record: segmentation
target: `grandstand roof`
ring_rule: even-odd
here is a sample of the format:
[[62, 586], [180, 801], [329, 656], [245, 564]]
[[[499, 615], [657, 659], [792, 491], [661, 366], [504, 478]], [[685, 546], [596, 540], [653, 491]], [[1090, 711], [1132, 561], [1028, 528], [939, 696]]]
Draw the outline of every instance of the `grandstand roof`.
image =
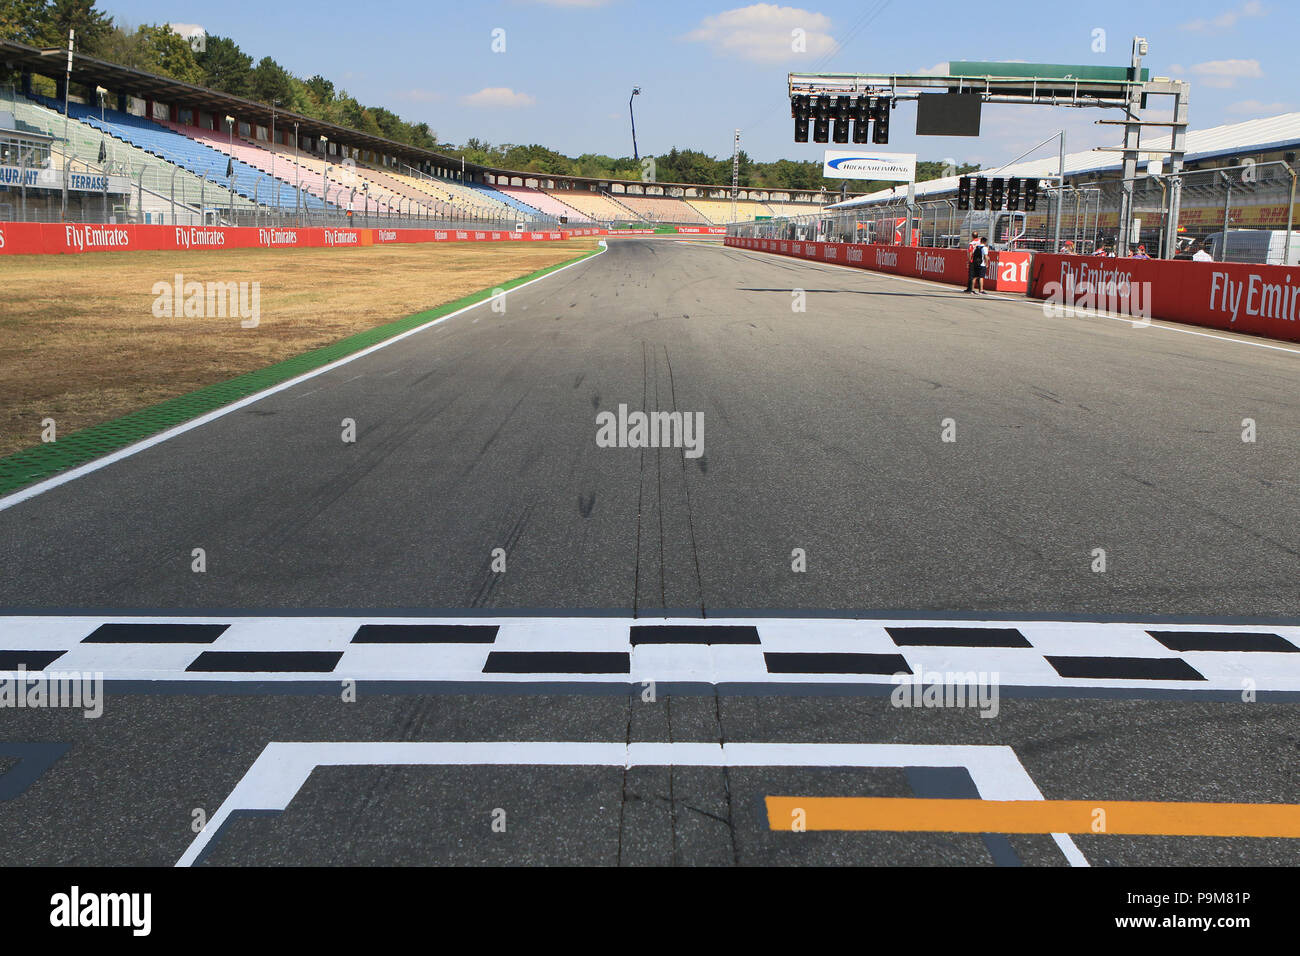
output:
[[[1300, 111], [1275, 116], [1187, 132], [1185, 162], [1195, 162], [1243, 152], [1264, 152], [1293, 146], [1300, 147]], [[1120, 154], [1090, 150], [1065, 155], [1065, 175], [1069, 177], [1120, 170], [1122, 163]], [[984, 168], [979, 171], [1010, 177], [1047, 177], [1057, 175], [1059, 159], [1055, 156], [999, 167]], [[915, 183], [916, 198], [956, 191], [960, 177], [953, 176]], [[826, 208], [832, 209], [852, 208], [904, 195], [905, 185], [868, 194]], [[1167, 148], [1170, 143], [1170, 134], [1157, 134], [1139, 150]]]

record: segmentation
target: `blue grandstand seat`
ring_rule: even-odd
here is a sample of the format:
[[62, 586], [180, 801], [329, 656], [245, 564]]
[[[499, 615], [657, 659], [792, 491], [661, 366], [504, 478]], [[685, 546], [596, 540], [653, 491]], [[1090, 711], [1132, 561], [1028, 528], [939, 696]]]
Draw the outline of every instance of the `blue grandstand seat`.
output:
[[[142, 117], [109, 109], [101, 110], [97, 107], [69, 103], [69, 116], [156, 155], [201, 177], [205, 176], [218, 188], [226, 188], [228, 163], [233, 166], [232, 175], [235, 193], [265, 205], [274, 205], [278, 196], [278, 207], [292, 209], [300, 203], [307, 209], [319, 210], [325, 208], [324, 200], [303, 190], [298, 200], [294, 184], [282, 180], [237, 159]], [[44, 97], [33, 97], [48, 107], [62, 112], [62, 104]]]

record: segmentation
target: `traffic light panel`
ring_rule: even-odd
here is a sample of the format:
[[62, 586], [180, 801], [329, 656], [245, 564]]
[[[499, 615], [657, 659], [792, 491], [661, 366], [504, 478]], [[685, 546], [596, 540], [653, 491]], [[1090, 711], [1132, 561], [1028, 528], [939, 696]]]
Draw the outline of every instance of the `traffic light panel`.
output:
[[832, 140], [838, 144], [848, 143], [849, 137], [849, 131], [851, 100], [849, 96], [843, 95], [836, 98], [833, 120], [834, 122]]
[[988, 182], [985, 177], [975, 177], [974, 202], [974, 208], [977, 210], [985, 210], [987, 202], [987, 192]]
[[1004, 196], [1004, 180], [1000, 178], [993, 178], [990, 183], [990, 208], [993, 210], [1001, 210]]
[[1025, 180], [1025, 211], [1034, 211], [1036, 206], [1039, 182], [1037, 178], [1030, 178]]
[[959, 180], [958, 190], [957, 207], [959, 210], [966, 211], [970, 209], [971, 197], [971, 178], [968, 176], [962, 176]]
[[1018, 178], [1009, 178], [1007, 185], [1007, 209], [1014, 212], [1018, 210], [1021, 197], [1021, 180]]
[[889, 138], [889, 119], [892, 106], [891, 100], [887, 97], [877, 97], [873, 109], [873, 117], [874, 125], [872, 133], [872, 143], [877, 144], [888, 144]]
[[797, 95], [792, 98], [792, 114], [795, 120], [795, 142], [805, 143], [809, 141], [809, 123], [811, 108], [811, 100], [809, 95]]
[[827, 143], [829, 139], [829, 123], [831, 111], [830, 95], [819, 95], [816, 100], [816, 106], [813, 123], [813, 138], [816, 143]]
[[852, 141], [856, 144], [866, 144], [869, 140], [869, 128], [871, 113], [870, 98], [864, 95], [859, 95], [856, 100], [853, 111], [853, 117], [854, 121], [852, 135]]

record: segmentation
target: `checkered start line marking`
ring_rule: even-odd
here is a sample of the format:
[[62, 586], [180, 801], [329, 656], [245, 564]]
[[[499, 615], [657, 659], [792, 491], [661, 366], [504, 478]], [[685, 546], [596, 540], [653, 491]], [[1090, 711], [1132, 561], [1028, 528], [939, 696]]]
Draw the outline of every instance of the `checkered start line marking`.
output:
[[102, 674], [106, 681], [304, 681], [341, 680], [405, 682], [780, 683], [891, 684], [902, 674], [920, 683], [993, 682], [1002, 686], [1300, 692], [1300, 626], [1244, 626], [1038, 621], [973, 621], [858, 619], [687, 619], [591, 617], [395, 618], [354, 617], [0, 616], [0, 679], [21, 670]]

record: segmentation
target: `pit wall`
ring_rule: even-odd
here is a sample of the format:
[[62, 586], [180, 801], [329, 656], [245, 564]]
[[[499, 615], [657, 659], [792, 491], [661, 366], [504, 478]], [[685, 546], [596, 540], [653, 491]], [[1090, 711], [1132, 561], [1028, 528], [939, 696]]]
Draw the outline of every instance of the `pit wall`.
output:
[[[890, 245], [839, 243], [736, 237], [727, 237], [725, 245], [850, 266], [869, 270], [963, 286], [967, 284], [968, 260], [966, 249], [946, 249]], [[1027, 292], [1028, 286], [1031, 252], [995, 252], [990, 255], [990, 268], [984, 285], [987, 291]]]
[[1252, 334], [1294, 342], [1300, 341], [1300, 267], [1176, 260], [1139, 260], [1043, 254], [1034, 255], [1029, 295], [1069, 306], [1097, 307], [1107, 311], [1134, 314], [1216, 329]]
[[[993, 252], [986, 289], [1021, 293], [1059, 305], [1152, 318], [1300, 343], [1300, 267], [1173, 260], [1138, 260], [1021, 252]], [[726, 245], [965, 286], [966, 280], [966, 250], [727, 237]]]

